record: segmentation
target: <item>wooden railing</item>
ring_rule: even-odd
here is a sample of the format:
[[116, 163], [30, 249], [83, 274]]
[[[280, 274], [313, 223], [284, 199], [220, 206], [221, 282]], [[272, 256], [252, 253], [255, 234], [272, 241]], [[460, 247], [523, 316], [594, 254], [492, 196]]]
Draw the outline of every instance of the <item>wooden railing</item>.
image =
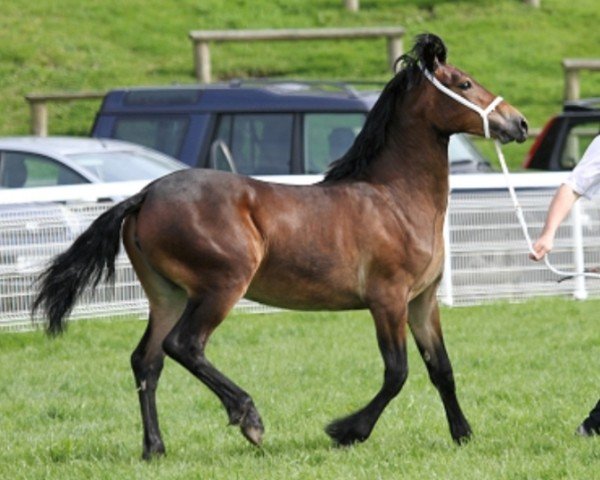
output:
[[564, 100], [572, 100], [580, 98], [580, 70], [596, 71], [600, 71], [600, 59], [585, 59], [567, 58], [562, 60], [562, 64], [565, 76], [565, 83]]
[[[253, 40], [263, 40], [274, 39], [283, 40], [290, 39], [297, 40], [323, 38], [358, 38], [355, 34], [360, 33], [365, 37], [373, 37], [382, 36], [388, 38], [388, 60], [392, 69], [396, 60], [402, 53], [402, 38], [404, 30], [398, 27], [385, 27], [374, 29], [336, 29], [314, 30], [252, 30]], [[30, 130], [32, 134], [40, 136], [48, 136], [48, 102], [65, 102], [83, 100], [96, 100], [104, 98], [105, 92], [79, 92], [75, 93], [31, 94], [24, 96], [29, 105], [31, 117]], [[195, 47], [200, 47], [201, 52], [196, 51], [196, 73], [198, 80], [204, 83], [210, 83], [210, 56], [208, 50], [208, 42], [215, 41], [237, 41], [250, 40], [244, 36], [248, 31], [208, 31], [190, 32], [190, 37], [194, 42]], [[581, 59], [567, 58], [561, 61], [565, 75], [565, 100], [571, 100], [580, 98], [580, 79], [579, 75], [581, 70], [600, 71], [600, 59]], [[532, 128], [531, 135], [535, 136], [536, 132]], [[299, 36], [295, 36], [297, 32], [302, 32]]]
[[397, 58], [402, 54], [402, 38], [405, 32], [402, 27], [367, 27], [363, 28], [336, 28], [314, 29], [280, 29], [258, 30], [214, 30], [192, 31], [188, 33], [193, 45], [196, 78], [202, 83], [210, 83], [212, 78], [210, 50], [210, 42], [227, 42], [271, 41], [275, 40], [283, 41], [372, 38], [382, 37], [387, 39], [388, 61], [390, 68], [393, 69]]
[[44, 136], [48, 136], [48, 115], [47, 102], [65, 102], [81, 100], [95, 100], [103, 98], [105, 94], [104, 92], [80, 92], [78, 93], [65, 93], [43, 94], [30, 94], [25, 96], [26, 101], [29, 103], [31, 119], [30, 130], [33, 135]]

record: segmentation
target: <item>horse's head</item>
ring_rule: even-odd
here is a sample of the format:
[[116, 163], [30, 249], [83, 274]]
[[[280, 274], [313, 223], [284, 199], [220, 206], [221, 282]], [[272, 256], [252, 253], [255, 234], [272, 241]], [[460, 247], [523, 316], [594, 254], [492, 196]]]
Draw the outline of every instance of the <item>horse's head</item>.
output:
[[492, 94], [466, 73], [446, 62], [446, 47], [440, 38], [431, 34], [423, 34], [418, 37], [410, 56], [418, 66], [420, 71], [429, 81], [424, 82], [428, 97], [426, 106], [432, 122], [437, 129], [447, 134], [463, 132], [495, 138], [504, 143], [514, 140], [520, 143], [527, 139], [528, 123], [520, 112], [501, 98]]

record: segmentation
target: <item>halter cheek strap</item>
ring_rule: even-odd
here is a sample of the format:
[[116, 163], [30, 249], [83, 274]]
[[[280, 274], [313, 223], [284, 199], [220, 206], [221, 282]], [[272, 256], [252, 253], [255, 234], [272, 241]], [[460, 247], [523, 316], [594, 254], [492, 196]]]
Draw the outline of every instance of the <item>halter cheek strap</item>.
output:
[[485, 138], [490, 138], [489, 123], [488, 115], [493, 111], [494, 111], [498, 104], [502, 102], [503, 98], [499, 96], [494, 99], [489, 106], [484, 109], [464, 98], [448, 88], [438, 81], [430, 71], [423, 67], [420, 68], [425, 76], [436, 88], [452, 98], [461, 104], [475, 111], [481, 116], [483, 123], [483, 127]]

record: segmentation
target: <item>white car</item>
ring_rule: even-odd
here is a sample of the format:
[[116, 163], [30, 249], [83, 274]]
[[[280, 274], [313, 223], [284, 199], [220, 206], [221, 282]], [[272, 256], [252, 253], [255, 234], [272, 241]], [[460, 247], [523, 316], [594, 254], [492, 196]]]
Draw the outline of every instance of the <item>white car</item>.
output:
[[177, 160], [162, 153], [131, 143], [117, 140], [79, 137], [42, 137], [25, 136], [0, 138], [0, 188], [23, 188], [141, 180], [151, 180], [188, 167]]
[[[79, 137], [13, 137], [0, 139], [0, 188], [9, 198], [29, 198], [25, 195], [37, 187], [51, 187], [82, 184], [94, 184], [108, 182], [149, 181], [188, 166], [164, 154], [132, 143], [116, 140]], [[81, 208], [62, 202], [43, 202], [26, 200], [20, 203], [0, 203], [0, 312], [26, 310], [24, 297], [15, 299], [11, 293], [19, 284], [30, 282], [30, 277], [47, 260], [48, 252], [57, 253], [75, 238], [90, 221], [86, 208]], [[121, 197], [109, 195], [110, 199], [117, 200]]]

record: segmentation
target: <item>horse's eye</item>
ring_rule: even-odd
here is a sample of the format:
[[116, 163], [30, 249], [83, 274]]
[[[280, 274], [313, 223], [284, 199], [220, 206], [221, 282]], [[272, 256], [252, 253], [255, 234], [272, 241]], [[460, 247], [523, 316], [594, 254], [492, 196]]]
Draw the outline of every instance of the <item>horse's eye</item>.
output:
[[472, 86], [471, 82], [470, 81], [466, 81], [462, 83], [457, 86], [462, 90], [467, 90], [471, 88]]

